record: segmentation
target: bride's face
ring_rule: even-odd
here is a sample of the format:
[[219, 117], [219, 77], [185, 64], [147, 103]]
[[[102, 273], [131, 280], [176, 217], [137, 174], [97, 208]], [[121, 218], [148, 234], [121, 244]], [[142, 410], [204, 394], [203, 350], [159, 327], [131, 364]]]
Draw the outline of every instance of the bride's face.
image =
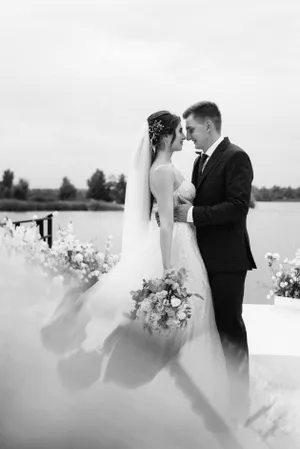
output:
[[185, 134], [184, 134], [182, 126], [180, 121], [177, 127], [175, 133], [175, 138], [172, 144], [171, 149], [173, 152], [182, 150], [183, 142], [186, 138]]

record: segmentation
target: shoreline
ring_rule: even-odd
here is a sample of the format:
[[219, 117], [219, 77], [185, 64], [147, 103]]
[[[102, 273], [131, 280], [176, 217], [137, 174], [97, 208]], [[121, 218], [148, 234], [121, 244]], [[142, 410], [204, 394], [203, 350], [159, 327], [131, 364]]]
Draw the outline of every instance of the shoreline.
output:
[[124, 211], [124, 205], [120, 204], [103, 201], [98, 201], [94, 200], [88, 201], [49, 201], [51, 202], [24, 201], [12, 199], [0, 200], [0, 212], [28, 212], [47, 211], [51, 212], [58, 211]]
[[[60, 211], [124, 211], [124, 205], [100, 200], [94, 200], [84, 201], [80, 200], [68, 201], [25, 201], [13, 199], [0, 199], [0, 212], [32, 212], [43, 211], [47, 212]], [[299, 203], [300, 201], [295, 199], [290, 199], [286, 200], [255, 200], [255, 203], [250, 204], [250, 209], [255, 209], [256, 204], [268, 202], [277, 203]]]

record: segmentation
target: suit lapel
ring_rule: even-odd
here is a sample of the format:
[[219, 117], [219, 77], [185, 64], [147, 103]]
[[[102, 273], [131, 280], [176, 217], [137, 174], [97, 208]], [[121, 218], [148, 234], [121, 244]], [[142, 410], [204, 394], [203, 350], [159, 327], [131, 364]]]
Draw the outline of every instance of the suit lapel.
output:
[[230, 142], [228, 138], [226, 137], [218, 146], [215, 150], [212, 155], [208, 160], [206, 165], [205, 166], [199, 181], [198, 184], [197, 189], [199, 189], [203, 182], [210, 172], [215, 165], [219, 162], [223, 155], [223, 154]]
[[192, 177], [191, 182], [195, 185], [193, 186], [197, 187], [197, 183], [198, 169], [200, 158], [200, 156], [198, 156], [194, 162], [192, 173]]

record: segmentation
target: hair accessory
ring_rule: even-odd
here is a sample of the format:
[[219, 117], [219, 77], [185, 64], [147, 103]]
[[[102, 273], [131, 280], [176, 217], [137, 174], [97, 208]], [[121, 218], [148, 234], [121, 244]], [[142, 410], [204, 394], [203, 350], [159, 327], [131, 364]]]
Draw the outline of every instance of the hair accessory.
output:
[[149, 138], [152, 146], [153, 146], [155, 141], [159, 136], [160, 135], [164, 128], [164, 126], [160, 120], [156, 120], [150, 125], [149, 126]]

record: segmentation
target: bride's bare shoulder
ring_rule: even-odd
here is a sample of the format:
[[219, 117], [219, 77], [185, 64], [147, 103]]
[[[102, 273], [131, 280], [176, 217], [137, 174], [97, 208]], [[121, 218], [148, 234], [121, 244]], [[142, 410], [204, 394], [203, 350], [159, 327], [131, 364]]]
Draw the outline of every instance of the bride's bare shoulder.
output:
[[174, 177], [174, 168], [172, 164], [155, 164], [155, 163], [151, 166], [150, 171], [150, 179], [152, 182], [159, 181], [165, 178], [169, 178], [173, 179]]

